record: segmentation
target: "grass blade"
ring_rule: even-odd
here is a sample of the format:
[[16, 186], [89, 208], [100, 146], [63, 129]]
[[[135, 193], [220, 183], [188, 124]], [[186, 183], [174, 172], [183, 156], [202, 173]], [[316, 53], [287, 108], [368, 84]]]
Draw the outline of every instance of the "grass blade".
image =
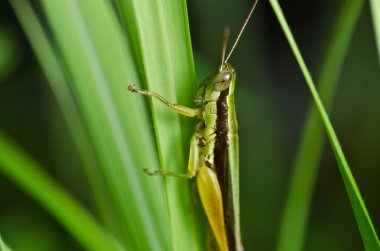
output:
[[[120, 0], [121, 8], [126, 25], [127, 35], [131, 39], [131, 43], [134, 48], [141, 69], [145, 70], [139, 75], [143, 82], [143, 87], [156, 91], [172, 102], [192, 106], [192, 100], [195, 87], [195, 75], [187, 19], [187, 13], [185, 1], [157, 1], [153, 0], [143, 1], [138, 0], [130, 1]], [[185, 173], [187, 164], [186, 154], [190, 138], [189, 129], [189, 119], [181, 118], [160, 103], [153, 101], [151, 105], [160, 160], [160, 165], [152, 168], [168, 170], [179, 173]], [[188, 181], [169, 177], [165, 179], [166, 192], [168, 200], [168, 212], [170, 220], [172, 246], [173, 250], [202, 250], [199, 246], [199, 236], [200, 230], [193, 214], [188, 211], [191, 205]], [[141, 99], [144, 97], [134, 96], [130, 98]], [[151, 179], [163, 179], [160, 177], [155, 177]]]
[[0, 235], [0, 251], [12, 251], [3, 241]]
[[[280, 228], [279, 239], [277, 246], [277, 251], [290, 250], [297, 251], [302, 250], [308, 215], [316, 178], [318, 166], [322, 152], [324, 141], [324, 136], [323, 125], [319, 118], [318, 111], [314, 105], [309, 110], [305, 125], [293, 167], [293, 171], [286, 203]], [[318, 83], [318, 89], [325, 106], [328, 111], [331, 106], [335, 92], [338, 78], [352, 34], [364, 2], [363, 0], [347, 0], [342, 3], [341, 8], [332, 32], [332, 36], [329, 43], [319, 76]]]
[[269, 0], [280, 24], [288, 41], [303, 74], [308, 85], [327, 132], [331, 144], [340, 169], [341, 174], [345, 184], [351, 203], [362, 238], [366, 251], [375, 250], [380, 250], [380, 246], [378, 238], [373, 225], [358, 188], [344, 155], [337, 137], [329, 118], [320, 98], [310, 74], [303, 59], [296, 43], [288, 25], [278, 1], [274, 0]]
[[[153, 81], [157, 76], [164, 75], [158, 83], [168, 80], [168, 85], [160, 87], [177, 95], [180, 100], [190, 101], [189, 92], [193, 93], [194, 72], [187, 19], [186, 6], [184, 2], [157, 3], [154, 1], [148, 4], [121, 0], [124, 12], [117, 6], [113, 10], [109, 2], [98, 0], [93, 1], [87, 0], [78, 2], [73, 0], [61, 2], [41, 1], [46, 20], [51, 32], [37, 35], [29, 21], [23, 21], [35, 50], [47, 74], [58, 100], [69, 123], [74, 124], [73, 135], [78, 135], [79, 117], [77, 124], [70, 122], [71, 118], [76, 111], [67, 100], [66, 93], [73, 93], [75, 104], [78, 108], [101, 164], [101, 173], [104, 177], [114, 205], [121, 230], [111, 229], [122, 240], [126, 247], [135, 250], [199, 250], [198, 231], [195, 218], [188, 210], [190, 194], [187, 181], [170, 180], [166, 182], [168, 194], [170, 211], [167, 209], [162, 178], [153, 178], [143, 175], [142, 168], [160, 168], [154, 144], [154, 138], [149, 127], [149, 112], [142, 99], [127, 92], [127, 85], [133, 83], [141, 86], [148, 79]], [[187, 147], [183, 144], [189, 137], [188, 129], [183, 129], [182, 125], [188, 125], [188, 121], [179, 119], [177, 115], [169, 114], [169, 120], [161, 120], [157, 125], [164, 125], [159, 129], [162, 140], [159, 145], [159, 151], [167, 156], [160, 155], [161, 166], [185, 167], [184, 154]], [[124, 36], [117, 15], [125, 17], [126, 28], [130, 28], [130, 24], [135, 24], [135, 30], [127, 29], [127, 36]], [[173, 148], [178, 149], [179, 158], [172, 162], [167, 162], [168, 154]], [[155, 48], [149, 36], [151, 30], [159, 46]], [[168, 135], [183, 138], [178, 143], [173, 139], [168, 139]], [[57, 82], [66, 80], [59, 88]], [[178, 88], [174, 88], [177, 83], [183, 84]], [[13, 5], [18, 5], [20, 1], [14, 1]], [[146, 35], [137, 40], [141, 33]], [[164, 57], [167, 64], [161, 62]], [[164, 66], [162, 70], [155, 66]], [[131, 3], [134, 7], [128, 10]], [[157, 30], [158, 22], [161, 29]], [[145, 22], [147, 18], [152, 22]]]
[[41, 166], [36, 162], [6, 136], [0, 131], [0, 170], [34, 198], [43, 206], [85, 247], [89, 250], [100, 251], [123, 250], [119, 244], [95, 222], [92, 216], [84, 209], [68, 194], [64, 188], [60, 186], [51, 178], [47, 174], [43, 172]]
[[373, 24], [374, 28], [375, 38], [378, 52], [379, 62], [380, 64], [380, 11], [379, 13], [380, 7], [380, 0], [370, 0], [371, 9], [372, 13]]
[[[133, 50], [125, 40], [115, 13], [108, 2], [98, 1], [72, 1], [58, 2], [44, 1], [43, 6], [57, 42], [73, 80], [73, 89], [91, 136], [95, 144], [95, 148], [102, 164], [104, 174], [110, 189], [112, 198], [115, 203], [120, 223], [123, 228], [122, 235], [126, 246], [134, 250], [170, 250], [170, 235], [167, 212], [161, 179], [153, 179], [144, 175], [141, 169], [145, 167], [159, 167], [154, 146], [154, 137], [150, 135], [149, 122], [143, 100], [139, 99], [127, 92], [127, 83], [139, 83], [136, 66], [133, 60]], [[188, 226], [182, 225], [183, 229]]]

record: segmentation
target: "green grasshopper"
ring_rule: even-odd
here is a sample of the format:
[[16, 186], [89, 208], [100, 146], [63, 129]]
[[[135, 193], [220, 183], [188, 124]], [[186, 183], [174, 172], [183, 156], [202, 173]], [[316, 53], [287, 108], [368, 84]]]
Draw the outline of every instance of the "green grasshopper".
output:
[[201, 200], [218, 247], [220, 251], [244, 251], [240, 231], [239, 200], [238, 129], [235, 110], [234, 93], [236, 74], [233, 67], [227, 62], [235, 47], [256, 6], [258, 0], [256, 0], [253, 5], [241, 29], [235, 42], [226, 58], [225, 54], [229, 35], [229, 29], [225, 28], [222, 46], [220, 66], [216, 69], [200, 84], [195, 96], [195, 102], [198, 108], [191, 108], [169, 102], [157, 93], [149, 90], [140, 90], [132, 85], [128, 86], [129, 91], [153, 97], [165, 104], [172, 110], [180, 114], [191, 117], [197, 116], [199, 120], [195, 132], [191, 138], [188, 169], [186, 174], [144, 169], [147, 174], [151, 175], [172, 176], [189, 179], [196, 177], [196, 181]]

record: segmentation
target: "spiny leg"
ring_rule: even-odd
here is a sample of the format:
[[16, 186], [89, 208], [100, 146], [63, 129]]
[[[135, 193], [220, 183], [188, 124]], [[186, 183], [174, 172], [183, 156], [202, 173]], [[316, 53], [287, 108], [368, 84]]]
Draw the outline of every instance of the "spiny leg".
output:
[[189, 179], [194, 177], [197, 173], [197, 166], [199, 157], [199, 153], [198, 140], [196, 133], [194, 133], [191, 139], [190, 144], [190, 151], [189, 156], [188, 169], [186, 174], [181, 174], [173, 172], [169, 172], [158, 170], [156, 170], [144, 169], [144, 172], [149, 175], [150, 175], [170, 176]]
[[157, 93], [153, 91], [147, 90], [143, 90], [137, 89], [135, 85], [129, 85], [128, 88], [129, 91], [137, 93], [144, 95], [153, 97], [157, 99], [168, 106], [170, 109], [178, 113], [189, 117], [193, 117], [199, 114], [199, 109], [195, 109], [187, 107], [182, 105], [176, 104], [171, 103]]

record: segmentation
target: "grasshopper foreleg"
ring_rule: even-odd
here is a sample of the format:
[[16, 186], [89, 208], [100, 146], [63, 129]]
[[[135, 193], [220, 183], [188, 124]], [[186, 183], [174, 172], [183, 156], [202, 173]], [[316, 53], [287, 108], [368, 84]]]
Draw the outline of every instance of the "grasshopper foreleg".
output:
[[199, 113], [199, 109], [195, 108], [190, 108], [182, 105], [176, 104], [171, 103], [157, 93], [153, 91], [140, 89], [137, 89], [135, 85], [128, 85], [128, 90], [132, 92], [137, 93], [144, 95], [153, 97], [157, 99], [166, 105], [172, 110], [176, 112], [185, 116], [192, 117], [197, 116]]

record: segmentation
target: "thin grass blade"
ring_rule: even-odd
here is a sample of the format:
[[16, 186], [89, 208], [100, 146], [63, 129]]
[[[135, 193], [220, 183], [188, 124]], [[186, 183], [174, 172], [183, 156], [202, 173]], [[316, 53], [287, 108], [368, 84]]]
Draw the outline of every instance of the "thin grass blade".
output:
[[4, 134], [0, 130], [0, 169], [3, 173], [17, 184], [28, 193], [36, 200], [51, 214], [85, 247], [89, 250], [100, 251], [124, 250], [109, 233], [104, 230], [83, 207], [74, 200], [64, 188], [59, 185], [43, 171], [43, 168]]
[[12, 251], [3, 241], [0, 235], [0, 251]]
[[374, 30], [375, 38], [377, 47], [379, 62], [380, 65], [380, 0], [370, 0], [370, 3], [372, 15]]
[[280, 24], [288, 41], [303, 74], [308, 85], [318, 110], [323, 122], [332, 147], [339, 166], [340, 171], [352, 206], [365, 248], [367, 251], [380, 250], [380, 244], [372, 222], [369, 215], [359, 190], [345, 157], [335, 132], [317, 91], [313, 81], [291, 32], [278, 1], [274, 0], [269, 0], [271, 5]]
[[[279, 240], [277, 246], [277, 251], [284, 251], [289, 250], [298, 251], [302, 250], [311, 200], [317, 175], [318, 166], [322, 152], [325, 140], [324, 135], [323, 125], [319, 117], [317, 109], [313, 104], [309, 110], [304, 129], [293, 166], [293, 172], [291, 178], [279, 234]], [[318, 89], [327, 111], [331, 108], [340, 72], [346, 53], [350, 41], [361, 10], [365, 0], [346, 0], [342, 4], [333, 29], [331, 33], [332, 35], [322, 65], [318, 80]]]

